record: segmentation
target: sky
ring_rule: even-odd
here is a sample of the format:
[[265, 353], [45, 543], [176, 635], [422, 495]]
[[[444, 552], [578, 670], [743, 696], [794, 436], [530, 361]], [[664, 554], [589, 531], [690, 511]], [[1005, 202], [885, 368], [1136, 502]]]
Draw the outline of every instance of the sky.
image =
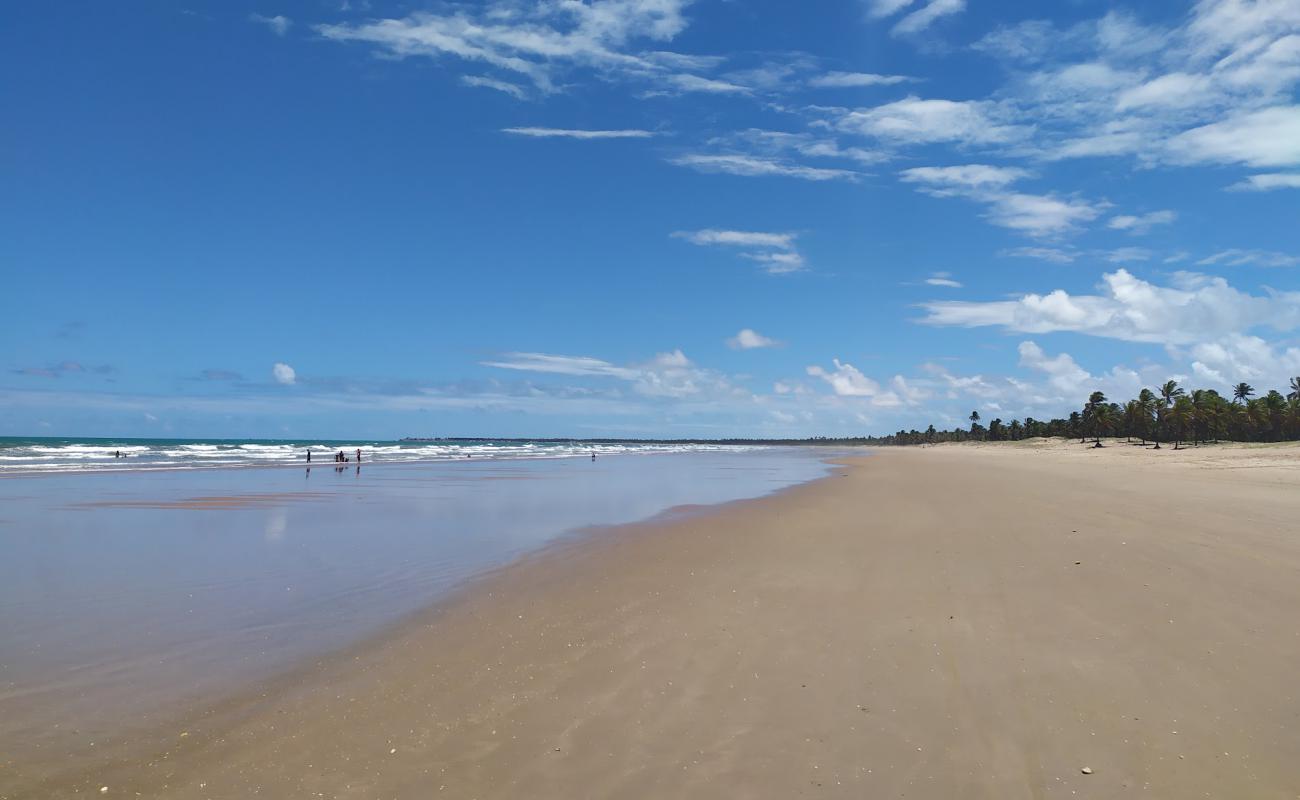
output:
[[1119, 401], [1168, 379], [1222, 391], [1239, 381], [1284, 390], [1300, 361], [1300, 0], [999, 3], [977, 0], [489, 0], [462, 3], [338, 0], [52, 3], [11, 8], [0, 39], [0, 263], [6, 319], [0, 335], [0, 435], [193, 437], [610, 436], [688, 437], [858, 435], [964, 424], [973, 409], [985, 419], [1066, 416], [1098, 388]]

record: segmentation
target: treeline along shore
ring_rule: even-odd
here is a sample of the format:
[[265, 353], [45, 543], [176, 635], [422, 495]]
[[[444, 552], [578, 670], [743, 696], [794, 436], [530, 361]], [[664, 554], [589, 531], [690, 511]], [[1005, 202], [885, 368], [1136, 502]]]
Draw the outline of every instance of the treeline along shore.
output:
[[[1100, 390], [1092, 393], [1079, 411], [1046, 421], [1027, 417], [1006, 422], [996, 417], [983, 426], [978, 410], [970, 412], [970, 428], [904, 430], [881, 436], [785, 438], [663, 439], [613, 438], [498, 438], [491, 441], [604, 445], [645, 444], [835, 446], [890, 446], [975, 441], [1015, 441], [1033, 438], [1092, 438], [1099, 447], [1102, 436], [1121, 436], [1155, 444], [1172, 443], [1176, 449], [1184, 443], [1200, 444], [1223, 441], [1250, 442], [1300, 441], [1300, 377], [1293, 377], [1287, 394], [1273, 389], [1260, 396], [1248, 382], [1235, 385], [1230, 399], [1213, 389], [1186, 389], [1171, 379], [1155, 389], [1143, 388], [1137, 397], [1122, 404], [1109, 400]], [[470, 437], [404, 438], [403, 442], [466, 442], [485, 441]]]
[[1186, 443], [1200, 444], [1223, 441], [1246, 442], [1276, 442], [1300, 440], [1300, 377], [1293, 377], [1288, 395], [1272, 389], [1260, 397], [1252, 385], [1242, 382], [1233, 387], [1231, 398], [1226, 398], [1213, 389], [1185, 389], [1172, 379], [1155, 389], [1142, 388], [1137, 397], [1122, 404], [1109, 400], [1102, 391], [1093, 391], [1080, 410], [1072, 412], [1067, 418], [1044, 421], [1029, 418], [1005, 422], [997, 417], [983, 427], [978, 411], [970, 412], [970, 429], [936, 430], [932, 424], [926, 431], [900, 431], [872, 442], [876, 444], [903, 445], [971, 441], [1013, 441], [1039, 437], [1092, 439], [1098, 447], [1102, 436], [1120, 436], [1154, 444], [1171, 443], [1176, 449]]

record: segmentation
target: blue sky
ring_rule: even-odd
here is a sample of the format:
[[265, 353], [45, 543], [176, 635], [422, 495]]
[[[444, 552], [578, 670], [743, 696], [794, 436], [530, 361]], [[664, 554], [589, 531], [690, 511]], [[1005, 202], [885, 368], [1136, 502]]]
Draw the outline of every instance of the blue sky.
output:
[[955, 0], [490, 0], [478, 3], [294, 2], [47, 4], [13, 10], [0, 34], [5, 119], [0, 128], [0, 248], [7, 312], [0, 354], [0, 434], [185, 436], [620, 435], [688, 436], [860, 434], [960, 423], [973, 408], [986, 417], [1063, 416], [1096, 387], [1121, 398], [1171, 377], [1220, 390], [1240, 380], [1281, 389], [1300, 366], [1300, 0], [1018, 4]]

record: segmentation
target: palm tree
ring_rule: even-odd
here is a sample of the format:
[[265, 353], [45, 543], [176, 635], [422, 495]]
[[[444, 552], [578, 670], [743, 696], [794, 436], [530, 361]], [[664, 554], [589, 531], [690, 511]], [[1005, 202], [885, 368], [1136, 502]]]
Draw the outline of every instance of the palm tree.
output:
[[1291, 392], [1288, 395], [1288, 399], [1300, 399], [1300, 376], [1291, 378], [1290, 383]]
[[[1114, 421], [1114, 407], [1103, 402], [1098, 402], [1090, 413], [1095, 440], [1094, 448], [1099, 448], [1103, 446], [1100, 441], [1101, 435], [1109, 431]], [[1101, 392], [1095, 392], [1093, 397], [1100, 396]]]
[[1234, 400], [1243, 403], [1247, 401], [1249, 397], [1253, 395], [1255, 391], [1253, 387], [1247, 383], [1242, 382], [1233, 387], [1233, 392]]
[[1169, 380], [1159, 388], [1160, 400], [1156, 407], [1156, 430], [1157, 434], [1155, 448], [1160, 450], [1159, 434], [1165, 423], [1165, 417], [1168, 409], [1178, 398], [1183, 396], [1186, 392], [1173, 380]]
[[1167, 413], [1170, 422], [1174, 429], [1175, 437], [1175, 450], [1179, 449], [1187, 427], [1195, 418], [1195, 409], [1191, 399], [1180, 393]]
[[1144, 387], [1140, 392], [1137, 402], [1139, 403], [1141, 414], [1141, 436], [1142, 442], [1144, 445], [1151, 427], [1154, 413], [1155, 415], [1157, 399], [1154, 393]]
[[[1088, 401], [1084, 408], [1083, 413], [1084, 418], [1092, 429], [1096, 439], [1096, 445], [1100, 447], [1099, 416], [1099, 409], [1104, 408], [1106, 403], [1106, 398], [1103, 392], [1099, 391], [1094, 391], [1090, 396]], [[1086, 437], [1081, 442], [1085, 441]]]

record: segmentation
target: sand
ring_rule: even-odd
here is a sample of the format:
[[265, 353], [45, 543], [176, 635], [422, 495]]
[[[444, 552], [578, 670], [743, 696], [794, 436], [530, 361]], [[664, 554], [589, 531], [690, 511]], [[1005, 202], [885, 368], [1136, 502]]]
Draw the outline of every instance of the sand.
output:
[[8, 766], [0, 782], [2, 797], [125, 796], [184, 798], [315, 797], [341, 798], [856, 797], [954, 798], [1149, 797], [1297, 798], [1300, 785], [1300, 447], [1226, 447], [1154, 452], [1118, 443], [1097, 451], [1065, 443], [895, 449], [850, 461], [828, 478], [780, 494], [670, 521], [599, 532], [501, 569], [446, 603], [379, 638], [168, 730], [51, 764]]

